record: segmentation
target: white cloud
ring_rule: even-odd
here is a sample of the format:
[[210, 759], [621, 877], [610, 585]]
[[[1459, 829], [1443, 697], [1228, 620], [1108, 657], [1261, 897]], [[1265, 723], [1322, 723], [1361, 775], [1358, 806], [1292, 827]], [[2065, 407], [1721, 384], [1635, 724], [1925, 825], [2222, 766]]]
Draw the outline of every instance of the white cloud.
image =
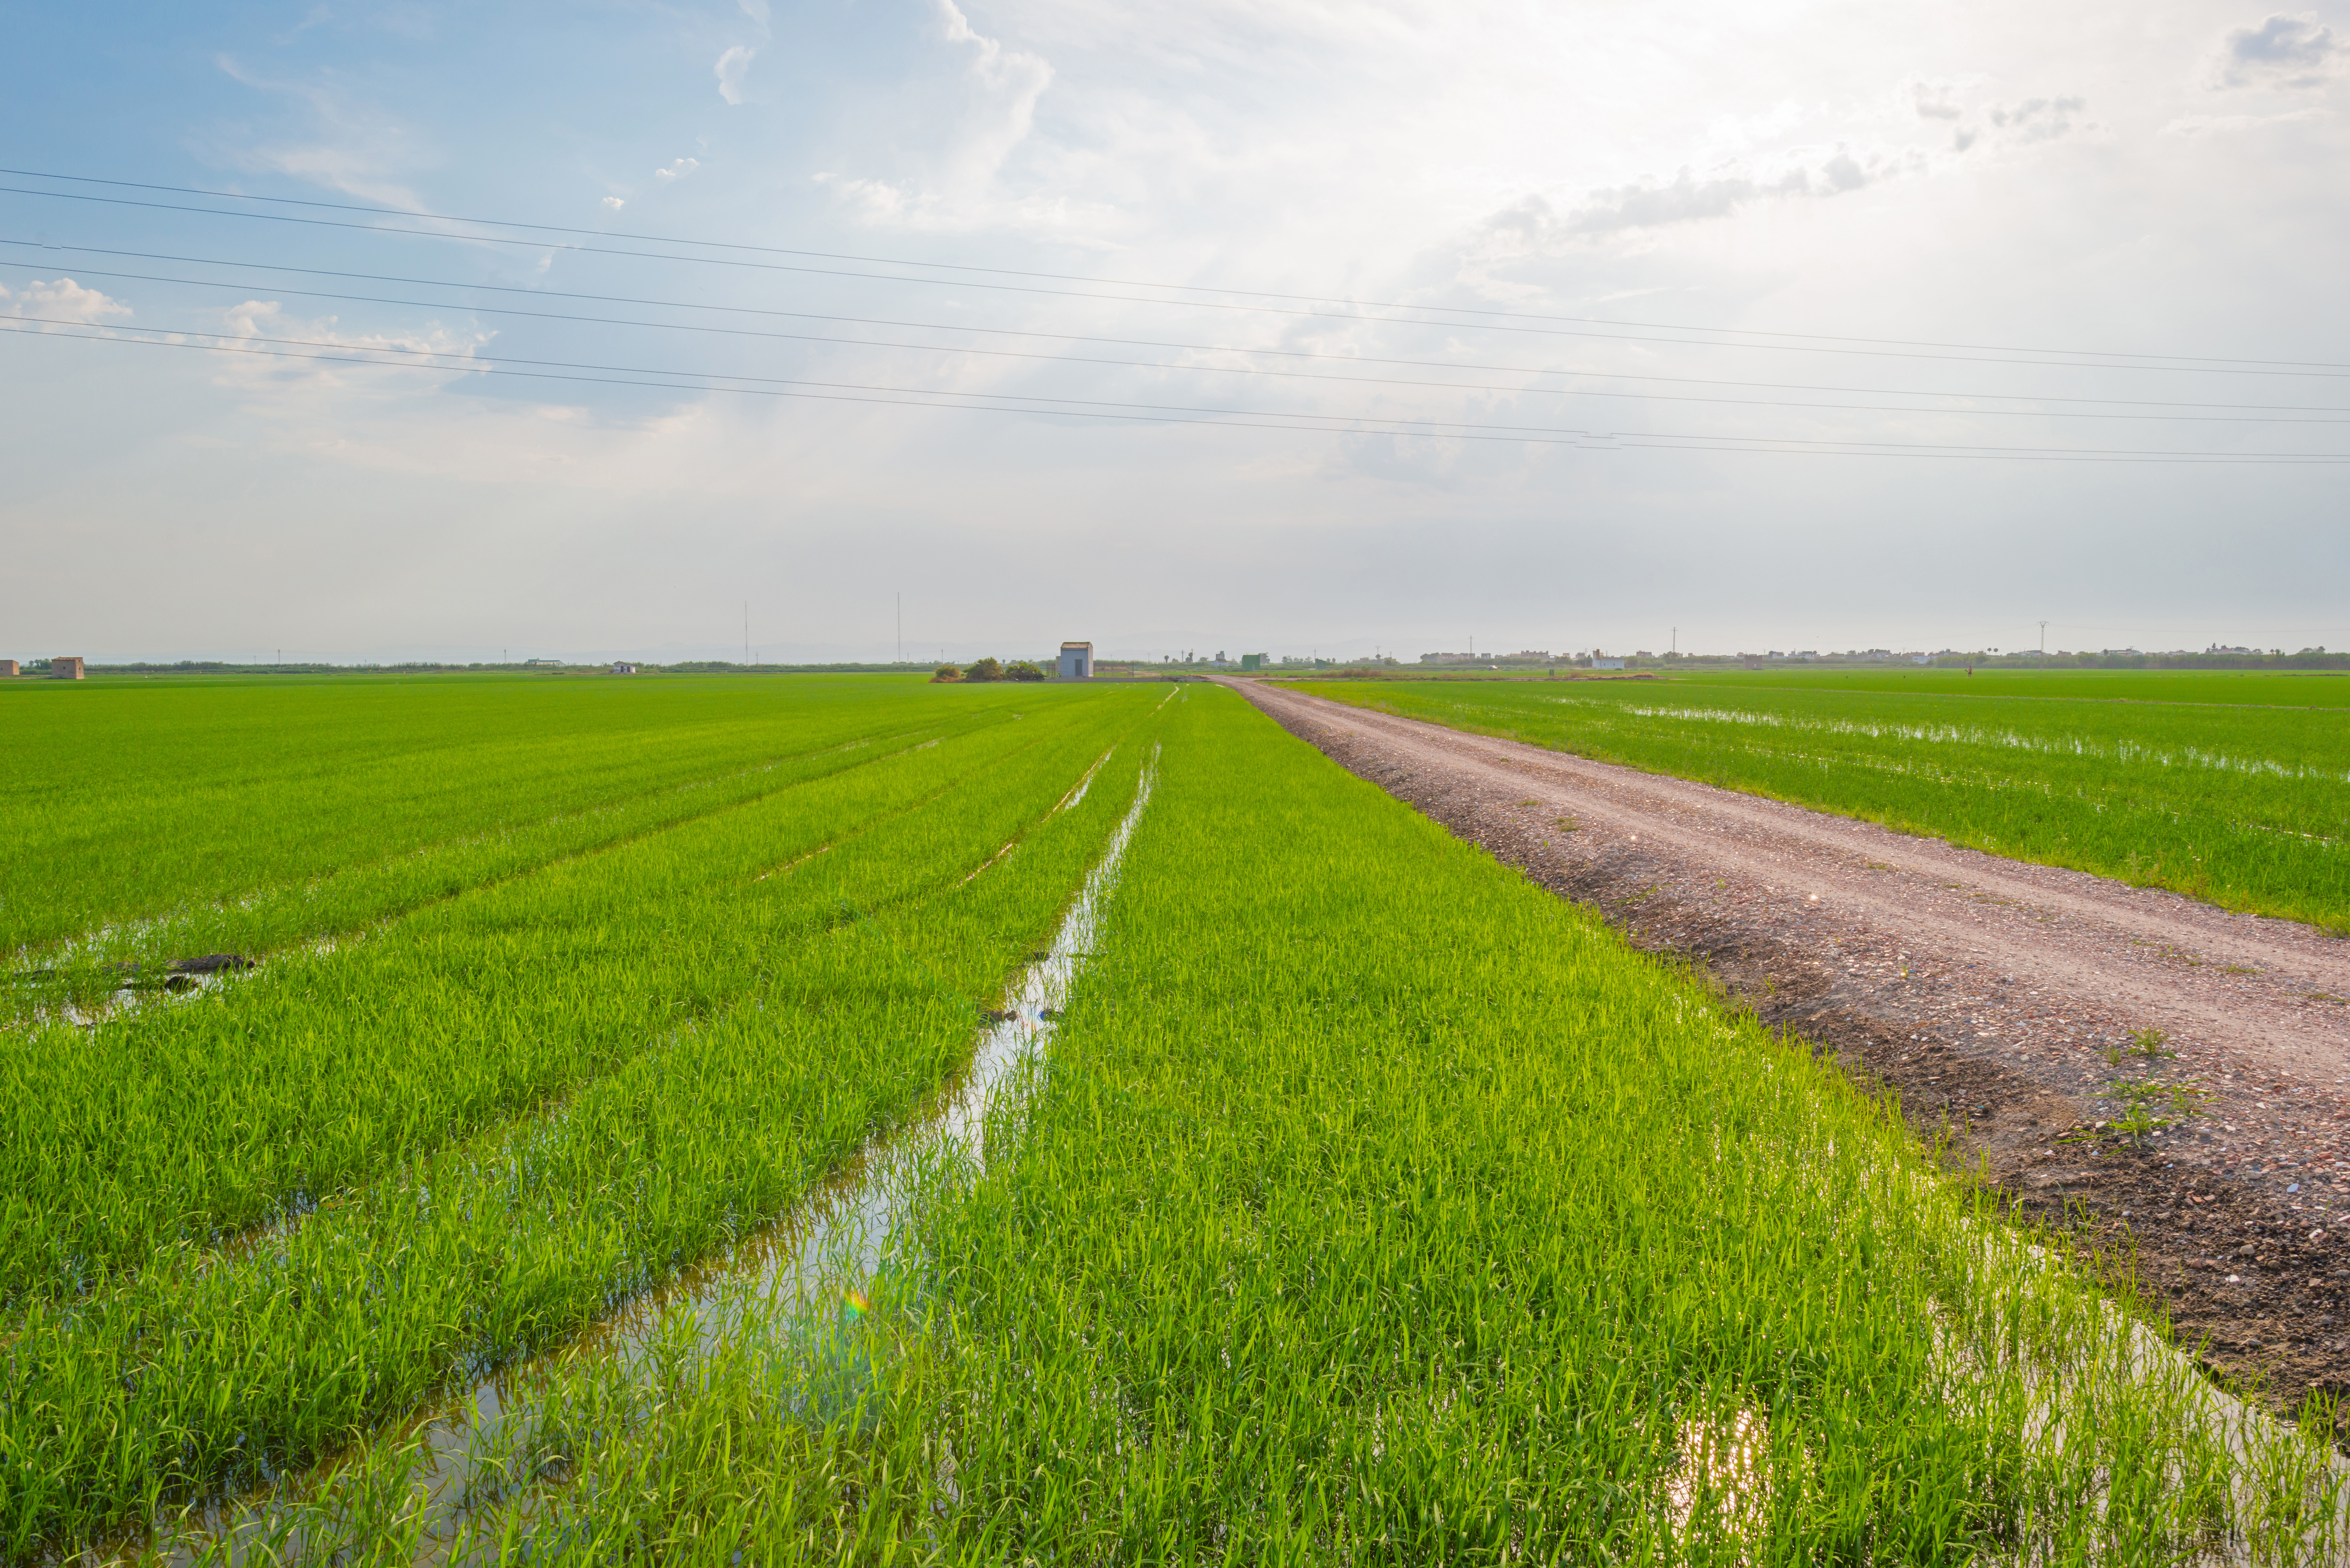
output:
[[847, 177], [820, 171], [813, 176], [814, 182], [839, 192], [866, 221], [879, 223], [896, 222], [905, 217], [908, 206], [907, 193], [904, 190], [882, 181]]
[[625, 206], [625, 200], [616, 195], [608, 195], [601, 199], [601, 204], [611, 211], [618, 212]]
[[1057, 188], [1041, 197], [1009, 194], [1001, 187], [1006, 161], [1033, 134], [1039, 100], [1055, 78], [1054, 67], [1044, 57], [979, 33], [954, 0], [934, 0], [937, 38], [955, 52], [957, 82], [939, 81], [929, 94], [922, 117], [926, 147], [908, 150], [916, 167], [894, 179], [827, 173], [816, 178], [845, 197], [851, 209], [867, 222], [927, 229], [967, 229], [993, 223], [1054, 227], [1071, 207], [1068, 192]]
[[1008, 155], [1033, 130], [1035, 106], [1055, 76], [1051, 65], [1039, 55], [1005, 47], [999, 40], [977, 33], [953, 0], [937, 0], [943, 36], [951, 44], [971, 46], [974, 53], [966, 73], [976, 91], [966, 111], [951, 160], [950, 176], [968, 192], [993, 179]]
[[61, 277], [51, 282], [33, 281], [21, 290], [13, 292], [0, 285], [0, 313], [14, 317], [34, 317], [87, 325], [99, 325], [109, 319], [131, 316], [131, 306], [98, 290], [81, 286], [69, 278]]
[[413, 140], [400, 123], [353, 102], [349, 96], [335, 88], [270, 79], [251, 71], [225, 54], [214, 63], [239, 84], [300, 102], [309, 109], [316, 125], [316, 140], [307, 143], [239, 149], [228, 155], [243, 168], [289, 174], [372, 202], [414, 211], [425, 211], [427, 204], [410, 188], [391, 176], [390, 166], [414, 157]]
[[730, 47], [719, 57], [713, 68], [721, 97], [730, 105], [741, 105], [744, 100], [743, 95], [743, 83], [756, 50], [738, 44]]
[[1860, 190], [1881, 179], [1922, 171], [1923, 157], [1908, 150], [1877, 148], [1858, 155], [1840, 145], [1831, 151], [1799, 154], [1773, 170], [1755, 171], [1733, 164], [1701, 178], [1686, 166], [1669, 182], [1645, 181], [1594, 190], [1564, 213], [1544, 196], [1525, 197], [1486, 221], [1489, 235], [1536, 251], [1559, 239], [1589, 236], [1726, 217], [1755, 201], [1810, 197], [1825, 199]]
[[2076, 118], [2085, 108], [2085, 100], [2076, 95], [2052, 99], [2033, 98], [2013, 104], [1995, 104], [1988, 112], [1988, 119], [2012, 141], [2030, 142], [2055, 140], [2080, 127]]
[[2323, 86], [2342, 69], [2345, 59], [2350, 59], [2350, 47], [2311, 16], [2270, 15], [2259, 26], [2233, 28], [2221, 40], [2216, 71], [2217, 86], [2262, 86], [2309, 88]]
[[[439, 385], [466, 372], [462, 361], [473, 359], [489, 340], [487, 332], [458, 333], [435, 323], [424, 330], [355, 333], [342, 331], [337, 317], [302, 319], [287, 315], [278, 301], [248, 300], [222, 311], [223, 337], [294, 339], [283, 348], [290, 355], [332, 354], [338, 351], [418, 367], [411, 375], [394, 377], [345, 362], [260, 355], [227, 358], [218, 373], [220, 381], [254, 389], [337, 389], [354, 388], [390, 396], [415, 389], [421, 385]], [[421, 359], [423, 356], [438, 357], [440, 364]]]
[[681, 179], [691, 174], [699, 167], [698, 161], [690, 157], [681, 157], [666, 167], [655, 170], [653, 176], [657, 181], [667, 182]]
[[1954, 90], [1952, 83], [1934, 81], [1912, 77], [1907, 83], [1912, 107], [1918, 118], [1934, 119], [1959, 119], [1964, 112], [1952, 99]]
[[738, 5], [743, 14], [754, 21], [764, 30], [770, 28], [771, 19], [769, 0], [737, 0]]

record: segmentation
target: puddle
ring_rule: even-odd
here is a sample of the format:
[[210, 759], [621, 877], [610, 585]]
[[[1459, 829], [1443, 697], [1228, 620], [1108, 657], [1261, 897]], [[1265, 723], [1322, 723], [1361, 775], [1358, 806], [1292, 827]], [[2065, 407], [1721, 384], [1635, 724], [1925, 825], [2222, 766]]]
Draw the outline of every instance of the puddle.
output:
[[[24, 1008], [10, 1025], [19, 1029], [59, 1022], [85, 1031], [157, 1002], [217, 987], [232, 976], [257, 969], [261, 961], [238, 954], [214, 953], [168, 961], [150, 972], [139, 962], [111, 963], [98, 971], [100, 978], [110, 971], [116, 977], [111, 989], [68, 992]], [[27, 971], [8, 979], [21, 986], [56, 979], [56, 970]]]
[[1665, 1487], [1665, 1501], [1675, 1543], [1685, 1546], [1693, 1532], [1740, 1539], [1756, 1534], [1767, 1518], [1770, 1501], [1767, 1448], [1768, 1426], [1764, 1418], [1752, 1408], [1741, 1408], [1724, 1418], [1711, 1420], [1682, 1419], [1677, 1438], [1677, 1464]]
[[[830, 1181], [762, 1231], [626, 1304], [550, 1355], [491, 1377], [373, 1446], [410, 1456], [397, 1484], [415, 1491], [423, 1525], [415, 1561], [441, 1563], [461, 1543], [466, 1517], [477, 1506], [509, 1494], [515, 1458], [531, 1445], [529, 1403], [515, 1399], [535, 1369], [585, 1355], [610, 1357], [632, 1373], [673, 1365], [682, 1327], [704, 1351], [749, 1320], [805, 1320], [820, 1334], [827, 1319], [848, 1321], [863, 1314], [866, 1287], [883, 1262], [885, 1246], [924, 1168], [942, 1158], [983, 1161], [987, 1112], [996, 1096], [1052, 1034], [1079, 964], [1091, 953], [1130, 839], [1155, 790], [1157, 748], [1139, 777], [1135, 797], [1064, 914], [1050, 948], [1019, 972], [1002, 1008], [987, 1014], [968, 1067], [929, 1117], [886, 1142], [871, 1145]], [[190, 1510], [170, 1532], [161, 1563], [276, 1562], [303, 1558], [310, 1544], [304, 1527], [286, 1519], [336, 1480], [337, 1461], [273, 1488]], [[1101, 764], [1098, 761], [1056, 811], [1079, 800]]]

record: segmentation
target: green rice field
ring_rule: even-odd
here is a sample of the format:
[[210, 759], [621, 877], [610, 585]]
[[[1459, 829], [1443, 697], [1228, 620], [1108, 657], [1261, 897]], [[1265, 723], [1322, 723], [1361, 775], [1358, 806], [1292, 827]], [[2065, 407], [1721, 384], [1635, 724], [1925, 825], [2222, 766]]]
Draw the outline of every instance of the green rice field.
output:
[[1297, 682], [1301, 689], [1342, 701], [1840, 813], [2011, 857], [2079, 869], [2350, 934], [2350, 676], [2179, 672], [1713, 672], [1647, 680], [1404, 680]]
[[[1887, 1106], [1210, 686], [935, 687], [883, 676], [68, 686], [0, 693], [19, 831], [6, 872], [11, 1008], [0, 1028], [0, 1559], [205, 1562], [2288, 1563], [2339, 1560], [2344, 1495], [2326, 1409], [2284, 1426], [2216, 1392], [2121, 1282], [2088, 1280], [1946, 1177]], [[1073, 971], [985, 1115], [985, 1145], [920, 1142], [1042, 956], [1076, 943]], [[926, 1148], [868, 1239], [778, 1272], [821, 1214], [855, 1211], [890, 1147]], [[150, 984], [172, 960], [214, 950], [260, 961], [177, 991]]]

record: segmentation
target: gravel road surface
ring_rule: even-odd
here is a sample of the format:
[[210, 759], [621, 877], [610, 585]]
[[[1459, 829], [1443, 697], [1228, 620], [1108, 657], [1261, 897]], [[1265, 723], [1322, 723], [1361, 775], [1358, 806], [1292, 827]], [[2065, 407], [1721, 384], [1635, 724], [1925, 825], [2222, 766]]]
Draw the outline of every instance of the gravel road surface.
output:
[[[1727, 995], [1837, 1057], [1860, 1080], [1895, 1092], [1921, 1134], [1949, 1133], [1954, 1158], [1983, 1168], [2021, 1212], [2063, 1229], [2113, 1266], [2135, 1256], [2139, 1284], [2217, 1368], [2266, 1376], [2273, 1401], [2290, 1407], [2311, 1389], [2350, 1395], [2350, 943], [2294, 922], [2230, 913], [2168, 893], [2001, 857], [1747, 794], [1347, 706], [1263, 681], [1231, 682], [1298, 737], [1559, 893], [1594, 906], [1640, 947], [1695, 960]], [[2160, 1132], [2116, 1131], [2134, 1107]]]

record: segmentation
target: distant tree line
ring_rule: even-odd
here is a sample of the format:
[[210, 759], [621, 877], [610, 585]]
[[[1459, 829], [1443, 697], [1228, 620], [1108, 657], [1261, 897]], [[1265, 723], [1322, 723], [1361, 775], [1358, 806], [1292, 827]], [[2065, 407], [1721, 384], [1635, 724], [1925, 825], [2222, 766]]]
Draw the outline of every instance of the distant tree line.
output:
[[945, 662], [937, 667], [932, 677], [933, 682], [981, 683], [1007, 680], [1015, 681], [1041, 681], [1046, 679], [1045, 671], [1033, 661], [1016, 660], [1007, 665], [992, 657], [983, 657], [964, 668]]

